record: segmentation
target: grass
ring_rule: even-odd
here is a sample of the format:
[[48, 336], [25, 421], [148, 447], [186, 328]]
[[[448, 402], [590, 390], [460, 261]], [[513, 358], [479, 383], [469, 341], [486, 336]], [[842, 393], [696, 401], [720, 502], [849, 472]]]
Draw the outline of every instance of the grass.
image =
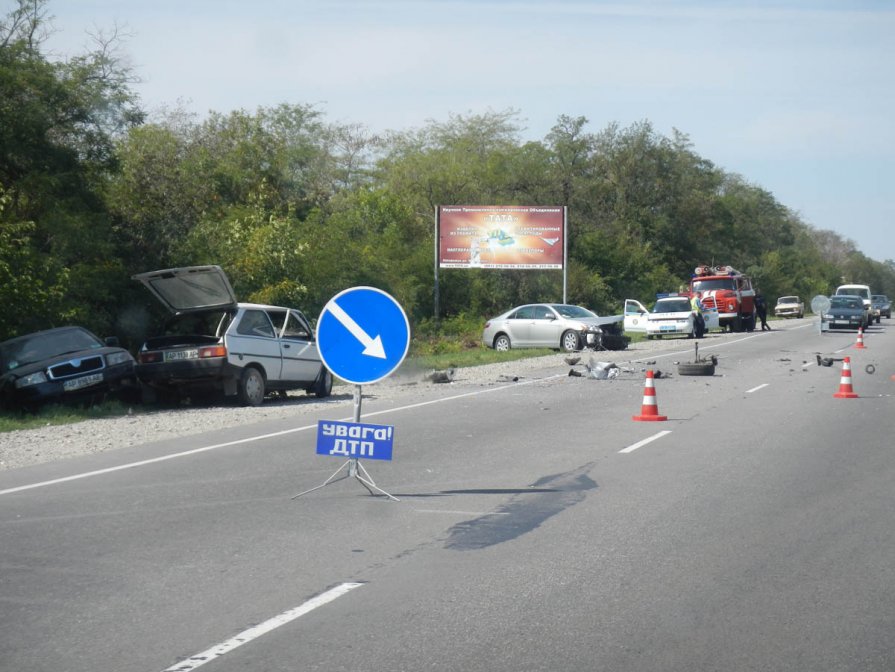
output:
[[119, 401], [108, 401], [88, 407], [81, 407], [58, 405], [49, 405], [33, 413], [9, 411], [0, 411], [0, 433], [18, 430], [31, 429], [47, 426], [71, 424], [89, 419], [108, 417], [117, 417], [126, 415], [131, 411], [132, 407]]

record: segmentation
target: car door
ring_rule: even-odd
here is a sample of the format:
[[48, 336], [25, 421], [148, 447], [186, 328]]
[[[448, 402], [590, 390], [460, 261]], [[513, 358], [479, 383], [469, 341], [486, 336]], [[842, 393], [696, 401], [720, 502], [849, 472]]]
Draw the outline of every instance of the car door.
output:
[[280, 349], [282, 357], [282, 381], [304, 384], [312, 382], [317, 379], [321, 366], [321, 361], [313, 332], [308, 321], [300, 311], [294, 310], [288, 310], [285, 315], [285, 322], [280, 333]]
[[280, 346], [275, 329], [267, 312], [259, 307], [250, 307], [242, 310], [234, 326], [229, 329], [227, 337], [228, 356], [231, 363], [243, 369], [250, 363], [256, 363], [262, 367], [267, 380], [275, 381], [280, 379], [282, 366]]
[[507, 317], [505, 326], [514, 347], [531, 347], [531, 327], [534, 320], [535, 306], [530, 305], [520, 307]]
[[624, 318], [623, 323], [625, 332], [638, 333], [646, 333], [647, 318], [648, 312], [644, 306], [638, 300], [626, 299], [624, 306]]
[[544, 347], [555, 348], [559, 347], [561, 334], [563, 327], [562, 321], [558, 317], [554, 311], [547, 305], [537, 305], [532, 307], [534, 308], [533, 318], [530, 324], [530, 343], [536, 347]]

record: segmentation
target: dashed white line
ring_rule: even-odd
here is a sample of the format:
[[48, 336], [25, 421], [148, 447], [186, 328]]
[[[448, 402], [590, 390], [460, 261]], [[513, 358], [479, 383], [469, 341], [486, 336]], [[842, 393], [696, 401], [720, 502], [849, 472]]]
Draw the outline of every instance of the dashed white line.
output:
[[654, 435], [629, 446], [618, 452], [623, 454], [632, 452], [666, 435], [671, 433], [671, 430], [663, 430]]
[[164, 670], [163, 672], [189, 672], [201, 666], [226, 654], [235, 649], [332, 601], [354, 589], [365, 584], [352, 582], [341, 584], [309, 600], [303, 604], [244, 631], [230, 639], [192, 656]]
[[752, 393], [769, 386], [768, 382], [760, 385], [750, 389], [746, 391], [746, 395]]

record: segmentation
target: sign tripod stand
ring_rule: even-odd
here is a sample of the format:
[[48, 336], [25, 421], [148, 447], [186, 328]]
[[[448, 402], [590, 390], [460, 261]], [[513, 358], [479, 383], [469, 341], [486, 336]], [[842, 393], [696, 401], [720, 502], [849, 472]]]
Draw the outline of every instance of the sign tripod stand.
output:
[[[379, 493], [396, 502], [400, 500], [376, 485], [372, 478], [358, 458], [349, 458], [328, 478], [320, 485], [294, 495], [291, 499], [295, 499], [311, 492], [321, 489], [330, 484], [352, 477], [361, 483], [368, 491], [372, 495]], [[358, 384], [355, 388], [353, 399], [354, 403], [354, 422], [359, 423], [361, 418], [362, 386]], [[341, 472], [347, 469], [345, 473]]]

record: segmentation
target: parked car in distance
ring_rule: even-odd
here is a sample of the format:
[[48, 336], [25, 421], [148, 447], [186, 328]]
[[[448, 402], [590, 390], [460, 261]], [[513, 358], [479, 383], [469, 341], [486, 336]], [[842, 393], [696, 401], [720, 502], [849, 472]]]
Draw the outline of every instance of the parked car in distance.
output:
[[834, 295], [856, 295], [861, 297], [865, 310], [865, 321], [863, 327], [867, 329], [874, 320], [878, 316], [873, 309], [871, 296], [872, 296], [869, 285], [855, 284], [848, 284], [837, 287]]
[[137, 388], [134, 376], [134, 360], [128, 351], [118, 346], [117, 338], [108, 338], [104, 341], [86, 329], [78, 326], [67, 326], [37, 332], [17, 337], [0, 343], [0, 406], [11, 409], [35, 409], [47, 403], [79, 403], [102, 400], [108, 395], [135, 395]]
[[595, 349], [601, 347], [602, 335], [601, 323], [617, 322], [619, 318], [602, 318], [586, 308], [574, 305], [541, 303], [519, 306], [488, 320], [483, 329], [482, 341], [484, 345], [499, 351], [506, 351], [512, 348], [546, 348], [576, 351], [587, 347]]
[[891, 319], [891, 300], [885, 295], [871, 295], [871, 301], [872, 305], [876, 312], [877, 316], [877, 323], [879, 323], [879, 317], [885, 316], [887, 319]]
[[220, 266], [194, 266], [143, 273], [135, 276], [173, 315], [161, 333], [148, 339], [139, 350], [135, 370], [142, 387], [145, 401], [150, 402], [160, 397], [172, 400], [198, 393], [221, 392], [227, 396], [237, 396], [244, 405], [260, 406], [268, 392], [302, 389], [319, 397], [331, 395], [333, 380], [331, 372], [323, 365], [312, 328], [307, 318], [296, 308], [237, 302], [229, 281]]
[[866, 310], [861, 296], [855, 295], [837, 295], [830, 297], [830, 307], [821, 316], [821, 332], [840, 329], [858, 330], [866, 325]]
[[801, 318], [804, 316], [805, 304], [798, 296], [780, 296], [777, 300], [774, 310], [774, 315], [778, 317], [792, 317]]
[[[660, 296], [650, 311], [638, 300], [630, 299], [625, 301], [624, 316], [624, 327], [626, 332], [645, 333], [648, 338], [659, 338], [672, 335], [685, 335], [689, 338], [697, 337], [696, 321], [689, 297], [685, 295]], [[702, 311], [705, 324], [705, 332], [720, 328], [719, 312], [714, 309], [706, 309]]]

